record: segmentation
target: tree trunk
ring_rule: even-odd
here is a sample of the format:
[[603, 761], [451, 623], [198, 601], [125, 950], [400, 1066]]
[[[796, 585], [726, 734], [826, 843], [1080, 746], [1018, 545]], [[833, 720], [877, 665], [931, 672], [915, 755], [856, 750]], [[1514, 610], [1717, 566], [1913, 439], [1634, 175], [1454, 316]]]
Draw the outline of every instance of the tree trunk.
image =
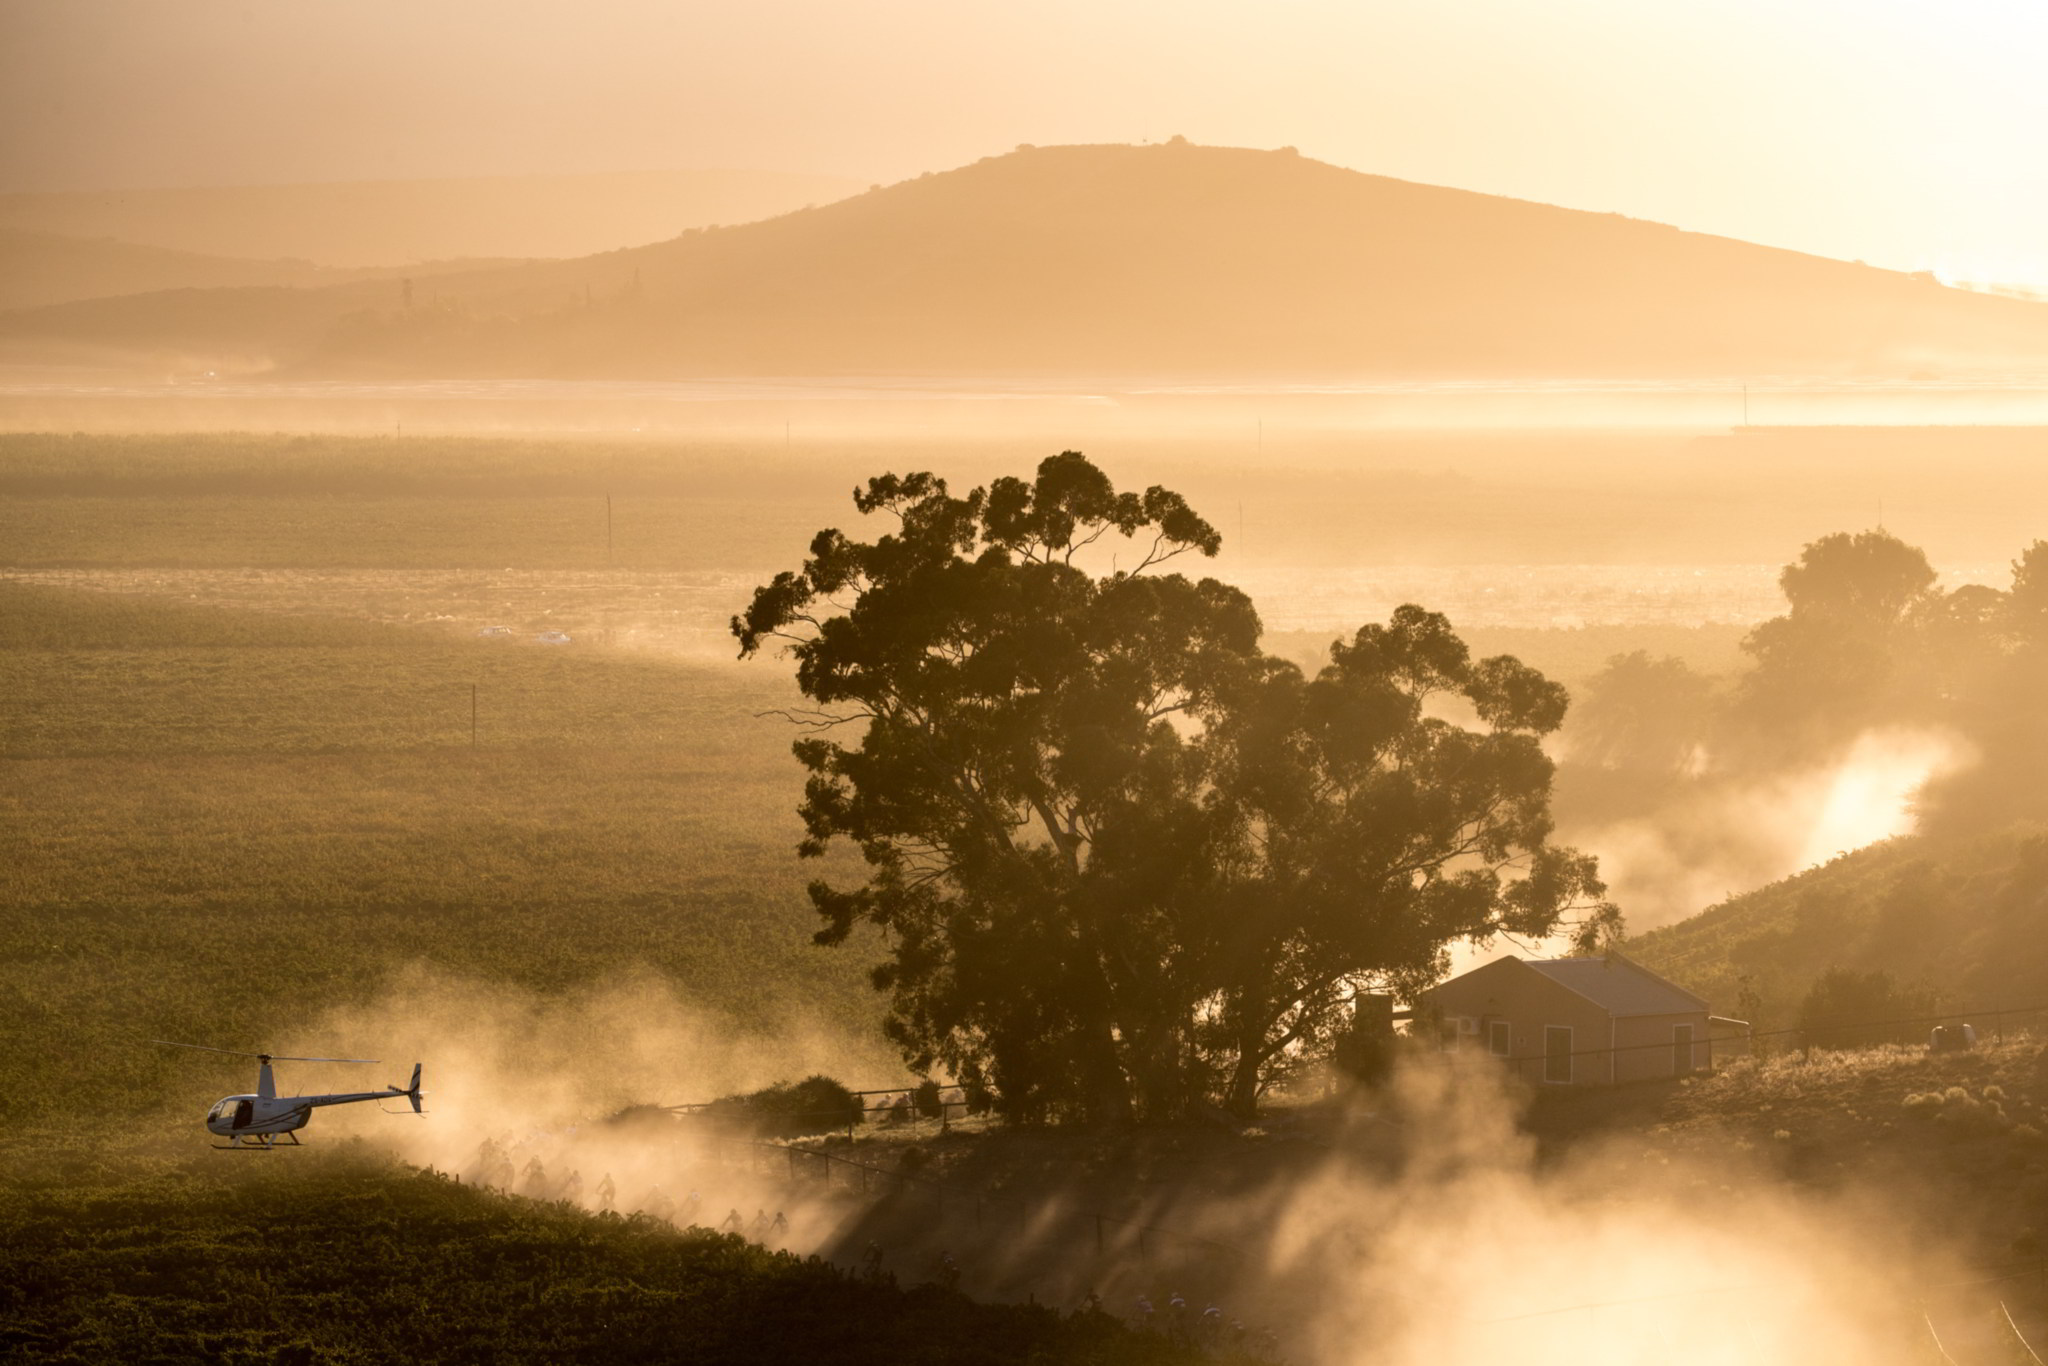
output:
[[1099, 1017], [1089, 1021], [1084, 1027], [1081, 1040], [1084, 1054], [1079, 1060], [1084, 1080], [1084, 1103], [1088, 1121], [1099, 1128], [1119, 1128], [1128, 1125], [1132, 1118], [1131, 1090], [1129, 1080], [1122, 1066], [1113, 1030], [1108, 1019]]
[[1256, 1118], [1261, 1067], [1264, 1060], [1258, 1056], [1257, 1045], [1248, 1048], [1241, 1046], [1225, 1097], [1225, 1107], [1233, 1116], [1248, 1121]]

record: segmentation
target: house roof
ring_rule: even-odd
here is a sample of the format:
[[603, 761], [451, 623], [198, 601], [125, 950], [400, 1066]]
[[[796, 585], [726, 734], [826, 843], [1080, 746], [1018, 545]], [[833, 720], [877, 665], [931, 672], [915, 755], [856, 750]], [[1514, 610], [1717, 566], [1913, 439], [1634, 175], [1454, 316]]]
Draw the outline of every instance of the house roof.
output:
[[1523, 965], [1597, 1004], [1614, 1016], [1685, 1014], [1708, 1010], [1708, 1002], [1645, 968], [1616, 955], [1600, 957], [1523, 961]]

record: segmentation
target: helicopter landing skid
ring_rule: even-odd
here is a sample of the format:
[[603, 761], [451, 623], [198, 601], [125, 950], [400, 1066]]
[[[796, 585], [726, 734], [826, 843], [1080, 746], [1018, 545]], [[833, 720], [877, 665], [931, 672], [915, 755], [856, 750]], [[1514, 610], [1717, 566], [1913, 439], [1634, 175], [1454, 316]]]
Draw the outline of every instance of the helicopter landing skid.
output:
[[227, 1144], [210, 1145], [217, 1150], [246, 1151], [272, 1151], [281, 1141], [287, 1146], [303, 1146], [292, 1130], [280, 1134], [268, 1135], [245, 1135]]

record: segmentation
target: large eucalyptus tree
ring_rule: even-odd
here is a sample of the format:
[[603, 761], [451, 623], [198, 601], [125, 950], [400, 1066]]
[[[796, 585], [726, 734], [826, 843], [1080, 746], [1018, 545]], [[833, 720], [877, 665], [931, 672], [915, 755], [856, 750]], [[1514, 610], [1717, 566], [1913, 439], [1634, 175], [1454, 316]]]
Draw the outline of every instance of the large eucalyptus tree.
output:
[[[1258, 615], [1239, 589], [1168, 568], [1185, 554], [1215, 555], [1221, 537], [1170, 490], [1123, 493], [1078, 452], [1045, 459], [1032, 481], [1007, 477], [957, 498], [931, 473], [880, 476], [854, 495], [857, 510], [895, 523], [872, 542], [822, 530], [803, 565], [762, 587], [732, 627], [744, 654], [784, 641], [810, 703], [794, 752], [807, 769], [804, 856], [850, 840], [868, 867], [860, 885], [811, 884], [824, 944], [841, 944], [864, 922], [882, 930], [888, 953], [873, 978], [893, 999], [888, 1028], [914, 1068], [989, 1080], [1012, 1116], [1166, 1117], [1207, 1099], [1249, 1114], [1266, 1082], [1327, 1043], [1356, 990], [1412, 987], [1441, 973], [1451, 941], [1553, 932], [1577, 910], [1589, 936], [1615, 924], [1591, 859], [1547, 844], [1550, 765], [1538, 743], [1564, 716], [1564, 690], [1509, 657], [1473, 662], [1442, 617], [1410, 607], [1338, 644], [1318, 678], [1260, 652]], [[1111, 542], [1125, 568], [1089, 570]], [[1445, 706], [1464, 708], [1477, 728], [1446, 719]]]

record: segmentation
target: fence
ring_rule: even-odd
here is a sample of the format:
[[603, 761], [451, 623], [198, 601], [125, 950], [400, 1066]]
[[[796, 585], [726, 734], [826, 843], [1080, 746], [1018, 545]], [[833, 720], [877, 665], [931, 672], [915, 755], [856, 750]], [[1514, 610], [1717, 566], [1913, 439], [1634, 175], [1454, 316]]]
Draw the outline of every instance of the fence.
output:
[[[1828, 1021], [1812, 1026], [1798, 1026], [1766, 1031], [1747, 1030], [1739, 1035], [1720, 1035], [1691, 1041], [1690, 1047], [1707, 1047], [1711, 1052], [1716, 1046], [1737, 1041], [1753, 1052], [1756, 1040], [1799, 1037], [1807, 1047], [1826, 1047], [1829, 1039], [1845, 1039], [1859, 1031], [1910, 1026], [1971, 1025], [1988, 1019], [1992, 1021], [1993, 1041], [2004, 1041], [2007, 1021], [2016, 1022], [2048, 1012], [2048, 1004], [2022, 1007], [1994, 1006], [1987, 1010], [1952, 1012], [1936, 1015], [1853, 1021]], [[1555, 1053], [1491, 1055], [1504, 1065], [1539, 1064], [1563, 1058], [1610, 1057], [1624, 1053], [1671, 1050], [1689, 1046], [1666, 1039], [1642, 1044], [1615, 1045]]]

